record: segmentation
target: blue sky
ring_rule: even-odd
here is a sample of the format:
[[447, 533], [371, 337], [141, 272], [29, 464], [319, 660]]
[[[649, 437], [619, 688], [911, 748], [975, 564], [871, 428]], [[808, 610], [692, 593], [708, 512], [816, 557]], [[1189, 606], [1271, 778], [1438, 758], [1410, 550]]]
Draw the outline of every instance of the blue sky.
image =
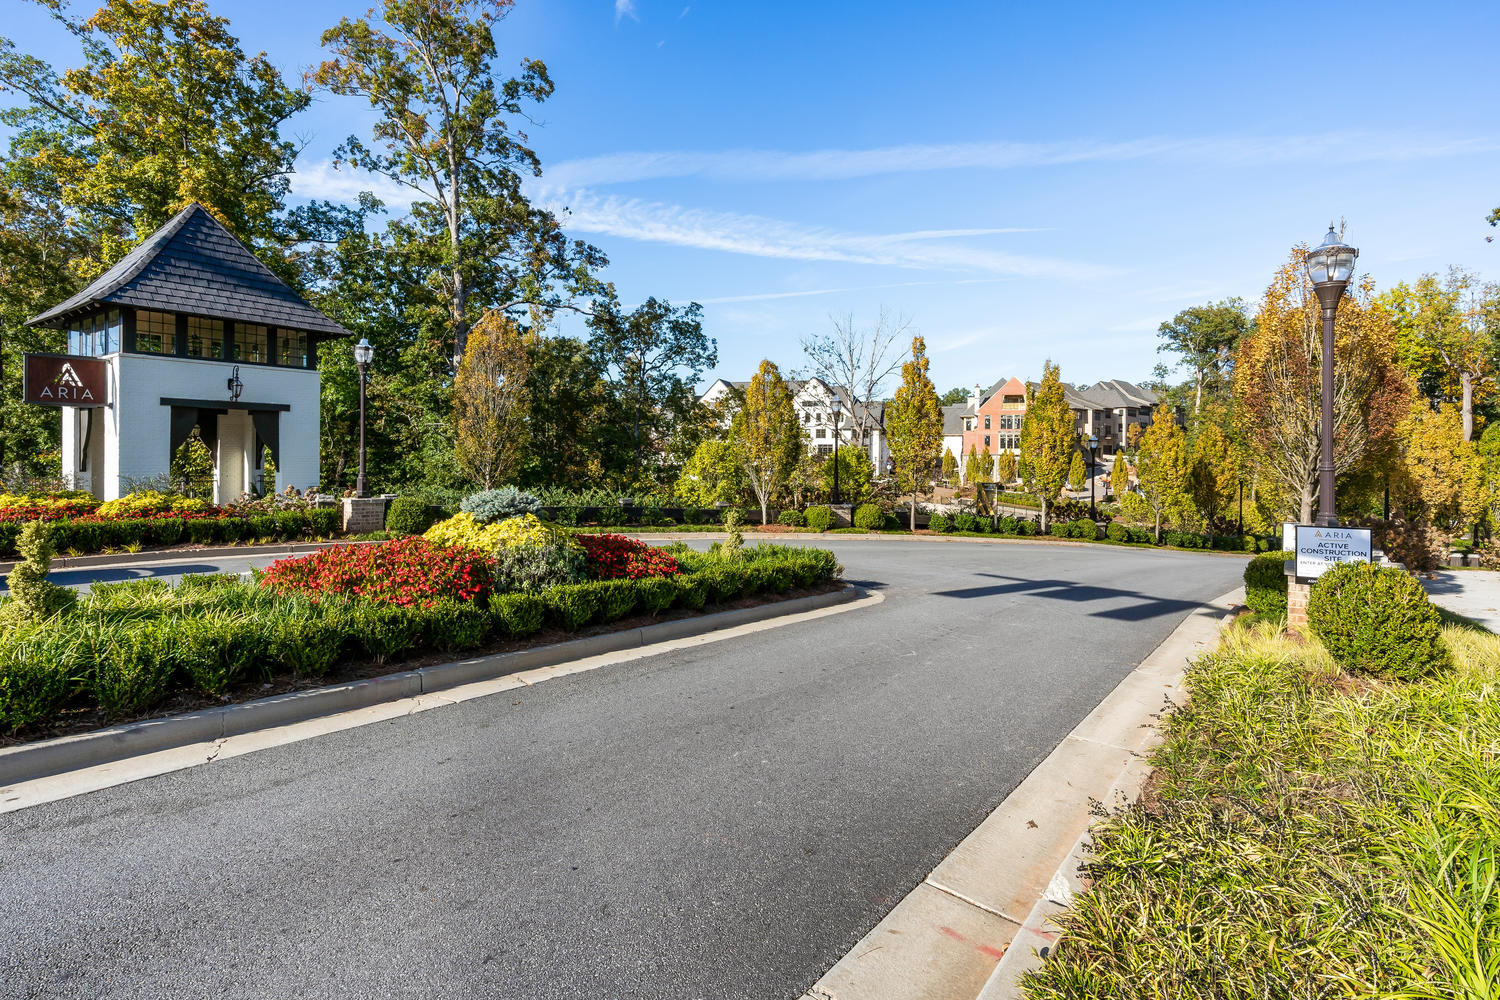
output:
[[[498, 32], [504, 71], [530, 56], [546, 61], [557, 88], [531, 133], [547, 172], [532, 194], [571, 213], [566, 229], [604, 248], [622, 300], [700, 301], [722, 357], [718, 373], [742, 379], [766, 355], [788, 369], [802, 365], [799, 337], [829, 329], [831, 313], [870, 323], [881, 308], [907, 316], [927, 339], [938, 389], [1039, 373], [1043, 358], [1057, 359], [1067, 382], [1147, 378], [1157, 360], [1155, 327], [1183, 307], [1233, 294], [1255, 301], [1294, 241], [1318, 241], [1331, 218], [1345, 218], [1362, 264], [1381, 287], [1456, 263], [1500, 280], [1500, 246], [1483, 217], [1500, 202], [1500, 92], [1493, 73], [1500, 4], [1204, 5], [521, 0]], [[366, 2], [210, 0], [252, 51], [264, 48], [291, 78], [320, 59], [319, 32]], [[346, 196], [368, 184], [326, 168], [329, 149], [370, 120], [358, 102], [324, 95], [292, 128], [307, 144], [295, 190], [306, 196]], [[3, 29], [22, 48], [70, 65], [69, 39], [28, 8]]]

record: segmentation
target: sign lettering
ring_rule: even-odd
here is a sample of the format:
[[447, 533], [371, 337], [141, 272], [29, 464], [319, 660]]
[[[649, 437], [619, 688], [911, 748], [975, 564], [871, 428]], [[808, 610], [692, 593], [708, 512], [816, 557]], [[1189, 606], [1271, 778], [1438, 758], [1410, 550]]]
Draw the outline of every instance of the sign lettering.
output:
[[110, 370], [108, 361], [93, 357], [36, 354], [27, 354], [24, 359], [24, 397], [26, 402], [41, 405], [80, 407], [100, 407], [109, 403]]
[[1370, 529], [1298, 525], [1295, 529], [1296, 562], [1295, 576], [1305, 578], [1315, 578], [1337, 565], [1346, 562], [1367, 562], [1371, 561], [1372, 545]]

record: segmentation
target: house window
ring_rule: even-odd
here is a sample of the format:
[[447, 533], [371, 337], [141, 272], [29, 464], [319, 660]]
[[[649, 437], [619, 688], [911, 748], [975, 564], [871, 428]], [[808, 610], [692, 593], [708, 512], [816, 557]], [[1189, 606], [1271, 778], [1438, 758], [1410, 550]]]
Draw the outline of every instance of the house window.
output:
[[264, 363], [268, 361], [268, 329], [264, 325], [236, 323], [234, 329], [233, 354], [234, 360], [256, 363]]
[[189, 317], [187, 321], [188, 343], [187, 354], [192, 357], [222, 359], [224, 355], [223, 331], [224, 327], [223, 321], [196, 317]]
[[145, 310], [138, 310], [136, 314], [136, 329], [135, 348], [137, 352], [160, 354], [174, 354], [176, 350], [176, 315], [171, 313]]
[[833, 451], [833, 447], [830, 445], [817, 445], [817, 451], [819, 455], [830, 455]]
[[816, 431], [816, 438], [823, 439], [827, 437], [827, 433], [826, 429], [822, 428], [818, 428]]
[[984, 444], [987, 451], [991, 445], [991, 435], [984, 435]]
[[70, 354], [89, 356], [100, 356], [120, 350], [121, 320], [118, 309], [91, 315], [68, 331], [68, 350]]
[[991, 429], [991, 417], [988, 415], [984, 415], [984, 425], [985, 429]]
[[305, 331], [279, 329], [277, 337], [278, 363], [283, 366], [304, 368], [309, 367], [309, 337]]

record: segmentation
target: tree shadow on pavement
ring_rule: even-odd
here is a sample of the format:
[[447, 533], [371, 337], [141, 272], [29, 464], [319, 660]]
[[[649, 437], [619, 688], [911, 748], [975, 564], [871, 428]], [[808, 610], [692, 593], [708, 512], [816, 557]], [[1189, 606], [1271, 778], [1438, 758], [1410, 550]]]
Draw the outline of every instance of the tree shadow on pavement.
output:
[[1108, 608], [1090, 612], [1091, 616], [1131, 622], [1181, 613], [1211, 606], [1202, 602], [1150, 596], [1139, 592], [1062, 580], [1033, 580], [994, 574], [977, 574], [986, 577], [1010, 582], [998, 584], [934, 592], [934, 596], [962, 599], [971, 599], [1007, 595], [1025, 595], [1078, 603], [1101, 601], [1130, 600], [1134, 603], [1127, 606]]

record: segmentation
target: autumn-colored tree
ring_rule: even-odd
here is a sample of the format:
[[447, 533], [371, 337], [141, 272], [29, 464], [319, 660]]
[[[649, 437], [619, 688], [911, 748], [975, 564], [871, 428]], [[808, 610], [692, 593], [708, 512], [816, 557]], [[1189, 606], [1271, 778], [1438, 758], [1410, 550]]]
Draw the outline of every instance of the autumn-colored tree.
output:
[[744, 473], [731, 442], [725, 439], [706, 439], [700, 443], [683, 467], [673, 491], [675, 495], [690, 504], [701, 506], [738, 503], [743, 499], [746, 489]]
[[1041, 531], [1048, 531], [1050, 509], [1065, 484], [1076, 442], [1072, 412], [1068, 405], [1060, 378], [1060, 367], [1049, 360], [1044, 363], [1043, 377], [1028, 404], [1020, 440], [1020, 449], [1024, 465], [1022, 475], [1025, 489], [1039, 500], [1041, 512]]
[[995, 482], [1007, 485], [1015, 481], [1018, 475], [1018, 469], [1016, 456], [1014, 452], [1007, 450], [1002, 450], [995, 459]]
[[[1307, 247], [1298, 245], [1277, 272], [1266, 292], [1252, 332], [1242, 342], [1235, 361], [1234, 388], [1236, 422], [1257, 466], [1291, 507], [1285, 512], [1309, 524], [1318, 501], [1321, 421], [1321, 310], [1303, 265]], [[1347, 291], [1338, 310], [1335, 329], [1334, 410], [1335, 445], [1333, 463], [1338, 474], [1349, 471], [1367, 453], [1392, 448], [1398, 426], [1410, 406], [1413, 388], [1395, 359], [1395, 331], [1388, 309], [1374, 299], [1369, 277]]]
[[1483, 492], [1487, 525], [1492, 533], [1500, 523], [1500, 422], [1488, 426], [1475, 445], [1481, 463], [1484, 487]]
[[343, 19], [320, 38], [332, 55], [311, 74], [312, 81], [336, 94], [365, 98], [376, 115], [371, 144], [352, 136], [334, 153], [334, 161], [385, 177], [412, 194], [411, 216], [394, 222], [381, 250], [422, 271], [425, 283], [438, 290], [455, 368], [460, 363], [477, 310], [526, 308], [533, 329], [583, 296], [605, 292], [592, 273], [606, 262], [596, 247], [566, 239], [552, 211], [533, 205], [522, 190], [521, 175], [541, 176], [541, 166], [521, 123], [552, 94], [553, 84], [541, 60], [522, 59], [518, 76], [503, 79], [492, 70], [498, 51], [494, 32], [513, 6], [513, 0], [384, 0], [364, 18]]
[[730, 437], [747, 482], [760, 503], [763, 523], [767, 523], [770, 498], [779, 490], [793, 470], [802, 452], [803, 438], [793, 405], [793, 397], [777, 366], [769, 360], [763, 360], [745, 391], [743, 404], [734, 417]]
[[932, 474], [942, 450], [942, 416], [935, 387], [928, 374], [929, 363], [923, 337], [917, 336], [912, 339], [911, 359], [902, 366], [902, 380], [891, 405], [887, 407], [885, 420], [890, 451], [895, 468], [898, 489], [911, 494], [910, 525], [914, 531], [916, 524], [917, 494], [930, 492]]
[[1111, 470], [1110, 477], [1111, 490], [1118, 498], [1127, 492], [1129, 484], [1129, 472], [1123, 449], [1116, 451]]
[[941, 462], [941, 474], [945, 483], [952, 485], [958, 472], [958, 462], [951, 450], [944, 449]]
[[1137, 475], [1142, 497], [1153, 517], [1155, 537], [1159, 543], [1164, 520], [1176, 520], [1191, 503], [1188, 492], [1190, 462], [1186, 437], [1171, 408], [1166, 405], [1158, 405], [1153, 412], [1152, 423], [1142, 436], [1137, 462]]
[[1395, 325], [1398, 356], [1423, 393], [1435, 401], [1456, 402], [1460, 407], [1464, 440], [1473, 439], [1475, 403], [1494, 397], [1500, 370], [1500, 285], [1482, 283], [1471, 273], [1454, 267], [1440, 285], [1436, 275], [1426, 274], [1412, 286], [1400, 283], [1380, 297], [1381, 304], [1389, 309]]
[[1409, 504], [1421, 512], [1422, 518], [1450, 537], [1461, 533], [1485, 510], [1484, 463], [1474, 443], [1463, 438], [1462, 414], [1454, 404], [1445, 404], [1438, 410], [1418, 405], [1403, 424], [1401, 451], [1404, 462], [1404, 477]]
[[1215, 422], [1205, 422], [1192, 444], [1188, 482], [1190, 498], [1211, 539], [1233, 503], [1239, 485], [1240, 473], [1237, 453], [1232, 442]]
[[458, 461], [467, 473], [489, 490], [514, 475], [522, 457], [528, 434], [529, 395], [527, 387], [529, 365], [528, 336], [502, 313], [489, 312], [472, 328], [468, 349], [455, 378], [454, 393]]

